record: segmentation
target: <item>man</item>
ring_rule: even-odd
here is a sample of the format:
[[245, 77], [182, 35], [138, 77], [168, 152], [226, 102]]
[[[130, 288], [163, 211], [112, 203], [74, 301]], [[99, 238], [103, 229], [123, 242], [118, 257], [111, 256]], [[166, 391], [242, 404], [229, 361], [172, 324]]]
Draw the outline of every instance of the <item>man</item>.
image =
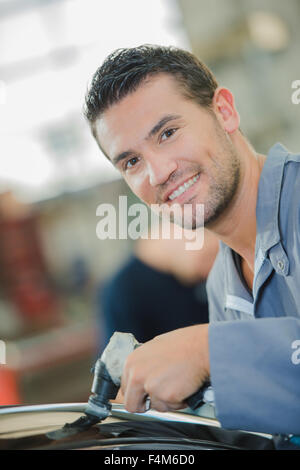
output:
[[121, 384], [125, 407], [131, 412], [144, 412], [145, 397], [150, 395], [152, 407], [160, 411], [179, 409], [185, 406], [185, 399], [195, 392], [209, 376], [215, 393], [216, 414], [223, 427], [283, 434], [300, 434], [300, 367], [297, 354], [300, 337], [300, 231], [300, 155], [293, 155], [277, 143], [266, 156], [257, 154], [239, 129], [240, 121], [232, 93], [224, 87], [219, 87], [212, 73], [190, 53], [173, 48], [153, 46], [142, 46], [138, 48], [119, 50], [109, 56], [95, 74], [86, 98], [86, 116], [90, 123], [93, 134], [104, 153], [119, 170], [132, 190], [147, 204], [163, 204], [169, 209], [174, 204], [191, 204], [194, 210], [186, 228], [197, 228], [197, 211], [200, 204], [204, 204], [204, 226], [220, 239], [220, 250], [208, 280], [208, 292], [210, 323], [183, 328], [158, 336], [133, 352], [126, 362]]

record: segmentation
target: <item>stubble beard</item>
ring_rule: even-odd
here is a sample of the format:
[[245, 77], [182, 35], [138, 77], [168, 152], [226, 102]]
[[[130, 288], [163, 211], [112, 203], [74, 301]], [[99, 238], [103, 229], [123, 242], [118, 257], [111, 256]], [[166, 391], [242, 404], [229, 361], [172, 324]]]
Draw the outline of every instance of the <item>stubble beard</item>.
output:
[[228, 148], [229, 154], [226, 155], [230, 158], [225, 162], [229, 163], [227, 167], [221, 169], [217, 172], [215, 177], [211, 179], [211, 183], [206, 202], [204, 206], [204, 225], [209, 228], [219, 219], [230, 206], [234, 199], [235, 195], [236, 195], [240, 180], [240, 161], [234, 147], [232, 145], [232, 149]]
[[[183, 228], [194, 230], [204, 227], [210, 229], [231, 205], [237, 192], [240, 180], [241, 171], [240, 164], [240, 158], [235, 147], [228, 136], [218, 123], [216, 123], [216, 133], [220, 150], [216, 156], [212, 158], [213, 164], [211, 168], [213, 170], [208, 177], [209, 181], [209, 190], [205, 199], [204, 203], [204, 217], [198, 217], [197, 210], [197, 205], [196, 200], [194, 203], [192, 220]], [[201, 187], [201, 177], [200, 179], [200, 189]]]

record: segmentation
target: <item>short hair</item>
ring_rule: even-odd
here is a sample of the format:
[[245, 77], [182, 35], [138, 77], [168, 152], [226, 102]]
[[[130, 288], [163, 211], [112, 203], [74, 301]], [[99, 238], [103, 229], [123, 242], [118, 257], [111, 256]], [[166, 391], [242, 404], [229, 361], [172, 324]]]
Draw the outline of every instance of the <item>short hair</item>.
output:
[[146, 44], [138, 47], [118, 49], [109, 55], [93, 76], [85, 97], [84, 114], [90, 124], [95, 138], [94, 122], [111, 106], [129, 94], [135, 91], [144, 80], [160, 73], [166, 73], [174, 76], [181, 88], [183, 94], [186, 98], [194, 100], [203, 107], [211, 108], [213, 96], [218, 84], [212, 72], [196, 56], [189, 52], [175, 47], [159, 46]]

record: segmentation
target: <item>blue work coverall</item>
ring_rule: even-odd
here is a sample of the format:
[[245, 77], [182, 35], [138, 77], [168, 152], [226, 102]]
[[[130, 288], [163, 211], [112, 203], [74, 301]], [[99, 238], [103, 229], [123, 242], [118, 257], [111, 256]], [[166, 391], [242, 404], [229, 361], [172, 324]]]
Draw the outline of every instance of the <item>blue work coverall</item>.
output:
[[284, 435], [292, 442], [297, 442], [297, 438], [290, 435], [300, 435], [300, 154], [292, 154], [278, 143], [270, 149], [260, 177], [256, 210], [256, 224], [255, 268], [253, 288], [251, 292], [241, 277], [236, 252], [220, 241], [220, 250], [209, 276], [207, 284], [210, 323], [209, 337], [211, 378], [215, 399], [216, 415], [223, 427], [230, 429], [238, 429]]

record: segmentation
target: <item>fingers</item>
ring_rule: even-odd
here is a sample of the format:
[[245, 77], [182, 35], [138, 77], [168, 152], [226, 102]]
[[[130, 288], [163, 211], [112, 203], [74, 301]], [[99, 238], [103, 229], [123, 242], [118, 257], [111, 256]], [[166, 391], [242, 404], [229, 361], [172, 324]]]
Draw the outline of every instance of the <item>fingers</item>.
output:
[[151, 408], [152, 409], [156, 410], [160, 412], [164, 412], [169, 411], [169, 408], [167, 404], [160, 400], [155, 398], [151, 398], [150, 396], [150, 400]]
[[121, 382], [121, 392], [124, 397], [124, 405], [126, 409], [130, 412], [142, 413], [145, 412], [145, 403], [147, 396], [147, 394], [144, 389], [143, 382], [143, 378], [140, 372], [137, 367], [131, 367], [131, 363], [130, 355], [127, 359], [125, 364]]
[[128, 388], [126, 392], [125, 391], [124, 401], [124, 405], [127, 410], [132, 413], [144, 413], [146, 410], [146, 401], [147, 395], [136, 389], [132, 388]]
[[143, 374], [137, 371], [137, 368], [130, 368], [130, 364], [126, 364], [122, 378], [121, 391], [124, 397], [124, 405], [127, 411], [134, 413], [144, 413], [149, 410], [149, 408], [156, 410], [160, 412], [173, 411], [187, 407], [183, 402], [170, 401], [163, 398], [158, 398], [156, 389], [152, 387], [145, 385]]
[[[170, 409], [168, 405], [162, 400], [156, 397], [155, 387], [157, 386], [156, 381], [146, 380], [145, 368], [140, 365], [142, 364], [137, 364], [133, 361], [136, 355], [132, 354], [127, 359], [125, 363], [121, 384], [121, 392], [124, 396], [124, 406], [129, 412], [136, 413], [145, 413], [149, 408], [149, 400], [152, 409], [163, 412]], [[155, 386], [153, 386], [154, 382]]]

